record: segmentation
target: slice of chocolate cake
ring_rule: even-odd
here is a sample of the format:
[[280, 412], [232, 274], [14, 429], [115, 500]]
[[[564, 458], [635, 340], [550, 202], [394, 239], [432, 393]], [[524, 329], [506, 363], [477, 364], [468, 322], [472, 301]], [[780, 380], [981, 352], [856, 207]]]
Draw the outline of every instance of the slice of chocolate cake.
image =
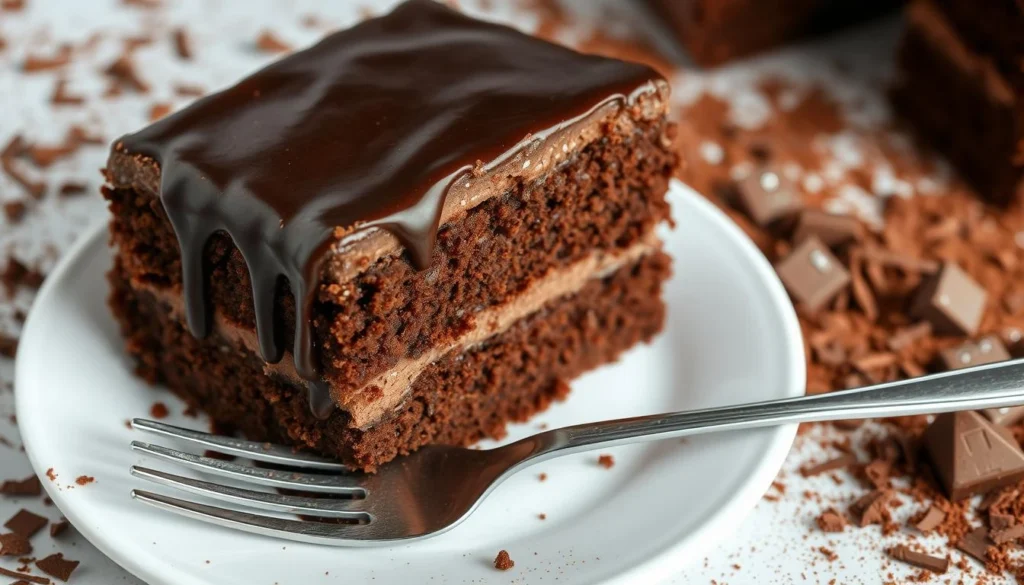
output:
[[429, 443], [463, 444], [502, 434], [507, 421], [524, 420], [567, 392], [566, 381], [658, 333], [665, 314], [659, 291], [671, 268], [653, 231], [670, 213], [663, 194], [677, 161], [670, 144], [672, 126], [666, 122], [667, 83], [646, 66], [581, 54], [498, 25], [475, 21], [431, 0], [413, 0], [275, 63], [230, 87], [115, 143], [106, 171], [116, 253], [111, 304], [143, 377], [166, 385], [221, 424], [255, 438], [310, 448], [366, 470]]

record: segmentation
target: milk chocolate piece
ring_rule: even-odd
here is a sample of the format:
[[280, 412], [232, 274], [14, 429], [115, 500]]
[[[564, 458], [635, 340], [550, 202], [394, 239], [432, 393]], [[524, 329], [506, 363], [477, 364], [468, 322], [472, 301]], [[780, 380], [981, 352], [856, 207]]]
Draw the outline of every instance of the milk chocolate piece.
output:
[[987, 563], [987, 548], [993, 544], [988, 537], [985, 527], [979, 527], [964, 535], [957, 543], [955, 547], [983, 563]]
[[794, 184], [785, 178], [781, 172], [771, 167], [765, 167], [751, 173], [737, 185], [741, 204], [744, 210], [757, 225], [766, 227], [796, 215], [804, 206], [799, 192]]
[[38, 568], [45, 573], [62, 581], [67, 581], [80, 563], [80, 561], [66, 560], [62, 553], [56, 553], [39, 560], [35, 563]]
[[12, 533], [0, 534], [0, 556], [23, 556], [31, 553], [32, 547], [27, 537], [13, 532]]
[[863, 236], [863, 225], [854, 217], [847, 215], [834, 214], [815, 209], [809, 209], [801, 212], [797, 226], [793, 236], [793, 242], [799, 243], [811, 236], [816, 237], [826, 245], [833, 248], [840, 246], [852, 240], [860, 240]]
[[946, 513], [934, 505], [929, 507], [924, 516], [915, 524], [915, 528], [924, 533], [927, 533], [937, 528], [946, 519]]
[[29, 538], [48, 524], [48, 520], [25, 509], [21, 509], [3, 525], [13, 532], [27, 538]]
[[1024, 524], [1017, 524], [1006, 528], [993, 530], [989, 532], [989, 537], [997, 544], [1001, 544], [1019, 539], [1024, 536]]
[[929, 278], [919, 291], [911, 311], [913, 315], [932, 323], [936, 333], [956, 335], [975, 335], [983, 314], [987, 295], [986, 291], [955, 263], [947, 262], [941, 268], [938, 273]]
[[994, 425], [975, 411], [940, 414], [925, 432], [923, 439], [939, 480], [951, 500], [956, 501], [1014, 483], [1024, 478], [1024, 454], [1008, 429]]
[[809, 477], [832, 471], [845, 468], [857, 462], [856, 457], [851, 454], [844, 454], [837, 457], [815, 465], [804, 466], [800, 470], [801, 475], [805, 477]]
[[987, 335], [976, 342], [967, 341], [958, 346], [943, 350], [940, 354], [941, 359], [947, 370], [951, 370], [1009, 360], [1011, 357], [999, 337], [995, 335]]
[[904, 545], [896, 545], [888, 550], [889, 556], [894, 559], [935, 573], [944, 573], [948, 570], [949, 564], [949, 560], [945, 558], [936, 557], [915, 551]]
[[887, 520], [888, 505], [892, 497], [892, 492], [888, 489], [876, 489], [860, 498], [852, 504], [850, 510], [853, 515], [858, 518], [858, 525], [863, 527], [873, 524], [880, 524]]
[[799, 245], [792, 253], [777, 266], [777, 273], [791, 295], [808, 309], [814, 311], [824, 306], [850, 283], [850, 274], [820, 240], [812, 236]]

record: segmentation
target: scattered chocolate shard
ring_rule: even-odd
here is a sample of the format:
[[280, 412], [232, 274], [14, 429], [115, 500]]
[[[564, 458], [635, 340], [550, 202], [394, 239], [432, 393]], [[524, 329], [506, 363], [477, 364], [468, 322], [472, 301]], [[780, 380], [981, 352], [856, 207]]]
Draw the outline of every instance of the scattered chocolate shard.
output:
[[793, 217], [803, 209], [803, 202], [797, 187], [785, 178], [783, 174], [770, 166], [751, 173], [737, 185], [740, 202], [743, 209], [755, 224], [762, 227], [768, 227]]
[[32, 547], [27, 537], [13, 532], [12, 533], [0, 534], [0, 556], [24, 556], [32, 553]]
[[50, 579], [23, 573], [13, 571], [0, 567], [0, 575], [21, 580], [10, 585], [16, 585], [21, 582], [32, 583], [39, 585], [50, 585], [51, 583]]
[[1011, 514], [1000, 512], [993, 512], [989, 514], [989, 527], [994, 530], [1002, 530], [1010, 527], [1016, 525], [1016, 518]]
[[615, 461], [612, 455], [608, 454], [600, 454], [597, 461], [598, 465], [606, 469], [610, 469], [615, 465]]
[[835, 509], [829, 508], [824, 511], [817, 517], [816, 522], [819, 529], [825, 532], [843, 532], [848, 522], [846, 517]]
[[2, 333], [0, 333], [0, 356], [13, 359], [16, 355], [18, 346], [18, 339]]
[[72, 50], [71, 46], [66, 44], [61, 46], [55, 54], [51, 56], [28, 55], [23, 63], [22, 70], [25, 73], [36, 73], [61, 68], [70, 63], [72, 55]]
[[172, 38], [177, 56], [183, 60], [192, 60], [193, 54], [191, 41], [187, 31], [183, 28], [176, 28], [172, 34]]
[[256, 39], [256, 47], [261, 51], [271, 53], [279, 53], [288, 52], [292, 50], [291, 46], [283, 41], [272, 32], [268, 30], [263, 30]]
[[879, 315], [878, 307], [874, 292], [871, 289], [863, 275], [865, 263], [862, 256], [858, 250], [851, 254], [851, 289], [855, 300], [867, 318], [872, 321], [876, 321]]
[[0, 152], [0, 167], [12, 180], [23, 188], [33, 199], [40, 199], [46, 193], [46, 183], [39, 181], [33, 181], [16, 165], [15, 160], [27, 150], [28, 146], [23, 137], [16, 134]]
[[883, 489], [889, 487], [889, 479], [892, 468], [892, 462], [884, 459], [877, 459], [867, 464], [864, 468], [864, 473], [870, 483], [877, 489]]
[[980, 412], [995, 424], [1002, 426], [1009, 426], [1021, 420], [1024, 416], [1024, 406], [1017, 406], [1015, 407], [1006, 407], [991, 409], [984, 409]]
[[988, 535], [995, 544], [1002, 544], [1017, 540], [1024, 536], [1024, 524], [1018, 524], [1004, 528], [991, 530]]
[[852, 514], [859, 518], [858, 525], [862, 527], [872, 524], [880, 524], [888, 519], [888, 506], [892, 497], [892, 491], [885, 489], [876, 489], [857, 500], [852, 504], [850, 509]]
[[964, 335], [972, 335], [976, 333], [982, 317], [987, 297], [986, 291], [955, 263], [947, 262], [921, 286], [911, 310], [914, 316], [931, 322], [936, 332], [941, 334]]
[[944, 573], [948, 570], [949, 564], [949, 559], [938, 557], [915, 551], [904, 545], [896, 545], [887, 550], [888, 555], [892, 558], [910, 565], [936, 573]]
[[975, 558], [977, 560], [983, 563], [987, 563], [987, 550], [993, 543], [988, 537], [987, 530], [983, 527], [978, 527], [964, 535], [956, 544], [956, 548]]
[[939, 270], [940, 266], [938, 262], [932, 260], [922, 259], [873, 247], [866, 247], [863, 251], [864, 258], [869, 261], [885, 267], [896, 268], [905, 272], [932, 274]]
[[24, 217], [27, 211], [27, 206], [23, 201], [17, 200], [9, 201], [3, 203], [2, 207], [3, 213], [9, 223], [16, 224], [20, 222]]
[[65, 532], [70, 525], [66, 518], [56, 522], [51, 523], [49, 532], [51, 538], [55, 538]]
[[946, 513], [936, 506], [932, 505], [928, 509], [922, 518], [915, 523], [915, 528], [924, 533], [928, 533], [940, 526], [946, 517]]
[[42, 492], [41, 484], [37, 476], [32, 475], [22, 480], [5, 480], [0, 487], [0, 494], [7, 496], [39, 496]]
[[1024, 454], [1008, 429], [994, 425], [975, 411], [940, 414], [924, 433], [923, 439], [940, 483], [951, 500], [956, 501], [1014, 483], [1024, 478]]
[[149, 121], [152, 122], [156, 121], [168, 115], [173, 109], [171, 104], [160, 102], [162, 103], [156, 103], [152, 105], [149, 111]]
[[911, 326], [899, 330], [889, 338], [887, 344], [891, 351], [899, 351], [911, 345], [917, 341], [926, 338], [932, 334], [932, 324], [926, 321], [922, 321]]
[[798, 223], [792, 239], [794, 243], [800, 243], [812, 235], [831, 248], [836, 248], [851, 241], [860, 240], [864, 237], [864, 227], [858, 219], [849, 215], [834, 214], [815, 209], [807, 209], [800, 213]]
[[812, 312], [824, 306], [850, 283], [850, 275], [828, 248], [816, 238], [810, 236], [776, 267], [777, 273], [790, 294]]
[[960, 345], [940, 351], [940, 358], [947, 370], [951, 370], [1009, 360], [1011, 357], [998, 335], [987, 335], [976, 342], [966, 341]]
[[57, 80], [50, 98], [50, 103], [56, 106], [66, 105], [71, 106], [78, 106], [85, 103], [85, 97], [70, 93], [67, 87], [68, 83], [66, 79], [62, 78]]
[[801, 475], [805, 477], [810, 477], [837, 470], [846, 468], [856, 463], [856, 457], [852, 454], [847, 453], [818, 464], [802, 467], [800, 470]]
[[76, 569], [80, 563], [79, 561], [66, 560], [62, 553], [56, 553], [35, 562], [35, 564], [40, 570], [49, 575], [62, 581], [68, 581], [72, 574]]
[[148, 84], [139, 76], [134, 63], [129, 52], [126, 52], [119, 57], [106, 68], [104, 72], [111, 80], [112, 84], [108, 92], [109, 95], [115, 95], [123, 89], [129, 89], [141, 93], [148, 93], [150, 89]]
[[174, 91], [176, 95], [184, 97], [200, 97], [205, 95], [205, 91], [201, 86], [188, 84], [176, 84], [174, 87]]
[[63, 197], [68, 197], [85, 193], [88, 189], [88, 184], [77, 182], [66, 182], [59, 187], [58, 194]]
[[36, 533], [48, 524], [48, 520], [44, 517], [35, 514], [25, 509], [21, 509], [3, 525], [13, 532], [26, 538], [30, 538]]

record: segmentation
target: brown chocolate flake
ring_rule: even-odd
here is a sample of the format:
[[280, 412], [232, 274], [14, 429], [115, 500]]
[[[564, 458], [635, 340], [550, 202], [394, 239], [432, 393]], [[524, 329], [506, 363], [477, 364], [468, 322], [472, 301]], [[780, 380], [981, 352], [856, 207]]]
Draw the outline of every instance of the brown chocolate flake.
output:
[[859, 518], [858, 525], [862, 527], [872, 524], [881, 524], [889, 521], [890, 517], [889, 504], [892, 498], [892, 491], [885, 489], [877, 489], [862, 497], [853, 503], [850, 508], [851, 512], [855, 517]]
[[149, 111], [149, 121], [152, 122], [159, 120], [169, 114], [173, 110], [171, 104], [160, 102], [162, 103], [156, 103], [152, 105]]
[[783, 173], [773, 168], [765, 168], [752, 173], [737, 185], [741, 205], [757, 226], [767, 227], [788, 219], [796, 215], [803, 207], [802, 199], [794, 185], [784, 177]]
[[280, 53], [292, 51], [292, 47], [279, 38], [272, 31], [264, 29], [259, 35], [256, 40], [256, 47], [261, 51], [271, 53]]
[[20, 287], [38, 288], [46, 278], [42, 273], [35, 269], [30, 268], [14, 257], [9, 257], [3, 272], [0, 272], [0, 285], [4, 288], [7, 295], [10, 296]]
[[0, 556], [22, 556], [30, 554], [33, 550], [30, 541], [23, 535], [12, 532], [13, 533], [0, 534]]
[[983, 527], [978, 527], [964, 535], [956, 544], [956, 548], [966, 553], [982, 563], [987, 563], [987, 549], [993, 544], [987, 534], [987, 530]]
[[949, 564], [949, 559], [937, 557], [915, 551], [904, 545], [897, 545], [890, 548], [887, 552], [890, 557], [901, 562], [936, 573], [944, 573], [948, 570]]
[[32, 475], [22, 480], [5, 480], [0, 487], [0, 494], [7, 496], [39, 496], [42, 492], [41, 484], [37, 476]]
[[877, 489], [883, 489], [889, 487], [889, 479], [892, 468], [892, 461], [884, 459], [876, 459], [865, 466], [863, 470], [866, 478]]
[[65, 519], [55, 522], [51, 523], [49, 532], [51, 538], [55, 538], [65, 532], [69, 526], [69, 522]]
[[57, 80], [50, 98], [50, 103], [55, 106], [78, 106], [85, 103], [85, 98], [80, 95], [73, 94], [67, 89], [68, 83], [66, 79], [62, 78]]
[[1003, 361], [1012, 359], [999, 337], [995, 335], [990, 335], [982, 338], [976, 342], [966, 341], [957, 346], [946, 349], [940, 352], [940, 357], [947, 370], [952, 370]]
[[21, 135], [15, 135], [0, 153], [0, 168], [16, 183], [23, 187], [30, 196], [35, 199], [40, 199], [45, 193], [47, 185], [43, 182], [32, 181], [22, 170], [17, 167], [15, 159], [23, 154], [27, 150], [28, 146]]
[[951, 500], [956, 501], [1000, 487], [1012, 484], [1024, 478], [1024, 454], [1010, 432], [993, 424], [975, 411], [940, 414], [925, 432], [923, 439], [940, 481]]
[[0, 10], [11, 12], [19, 12], [25, 9], [26, 4], [26, 0], [2, 0], [0, 3]]
[[933, 276], [923, 285], [916, 298], [911, 311], [916, 317], [930, 321], [937, 333], [959, 335], [973, 335], [977, 332], [985, 306], [987, 295], [985, 290], [955, 263], [945, 263], [937, 274]]
[[942, 524], [946, 517], [946, 513], [936, 506], [932, 505], [928, 509], [922, 518], [914, 524], [915, 528], [924, 533], [928, 533], [937, 528]]
[[172, 34], [172, 38], [177, 56], [184, 60], [191, 60], [193, 56], [191, 40], [185, 28], [176, 28]]
[[16, 224], [20, 222], [24, 217], [27, 211], [27, 205], [22, 201], [18, 200], [3, 202], [2, 208], [4, 215], [9, 223]]
[[988, 535], [995, 544], [1002, 544], [1017, 540], [1024, 536], [1024, 524], [1017, 524], [1003, 528], [991, 530]]
[[40, 570], [49, 575], [65, 582], [69, 579], [80, 563], [79, 561], [65, 560], [62, 553], [56, 553], [42, 559], [38, 560], [35, 564]]
[[13, 359], [16, 355], [18, 346], [18, 339], [7, 335], [3, 333], [0, 333], [0, 356]]
[[843, 532], [848, 522], [843, 514], [832, 508], [824, 510], [815, 520], [819, 529], [825, 532]]
[[64, 67], [70, 62], [72, 55], [72, 50], [71, 46], [66, 44], [61, 46], [55, 54], [50, 56], [30, 55], [26, 57], [22, 67], [23, 73], [34, 73], [53, 70]]
[[[0, 575], [1, 575], [17, 579], [29, 583], [33, 583], [39, 585], [50, 585], [51, 583], [50, 579], [13, 571], [0, 567]], [[16, 585], [16, 583], [12, 583], [12, 585]]]
[[155, 419], [161, 419], [166, 418], [169, 414], [169, 409], [164, 403], [160, 402], [155, 402], [151, 407], [150, 411], [150, 415]]
[[815, 465], [806, 465], [800, 468], [801, 475], [805, 477], [811, 477], [832, 471], [849, 467], [857, 462], [856, 457], [851, 454], [847, 453]]
[[814, 237], [809, 237], [776, 267], [777, 273], [791, 295], [811, 312], [816, 311], [824, 306], [850, 283], [850, 275], [826, 246]]
[[499, 551], [495, 559], [494, 564], [495, 568], [502, 571], [506, 571], [514, 567], [515, 563], [510, 557], [509, 553], [504, 549]]
[[851, 216], [828, 213], [820, 210], [810, 209], [802, 212], [792, 239], [794, 243], [800, 243], [808, 237], [813, 236], [829, 247], [835, 248], [851, 241], [863, 239], [864, 229], [860, 221]]
[[77, 182], [66, 182], [61, 185], [58, 191], [58, 194], [63, 197], [68, 197], [85, 193], [88, 189], [88, 184]]
[[125, 88], [139, 93], [148, 93], [150, 89], [148, 84], [140, 77], [137, 71], [133, 60], [129, 52], [125, 52], [108, 66], [103, 72], [110, 79], [111, 84], [107, 91], [108, 95], [115, 95]]
[[95, 478], [91, 476], [81, 475], [76, 478], [75, 483], [79, 486], [84, 486], [94, 482]]
[[48, 524], [48, 520], [44, 517], [35, 514], [24, 509], [21, 509], [3, 525], [13, 532], [22, 536], [29, 538]]
[[600, 454], [597, 461], [598, 465], [606, 469], [609, 469], [613, 467], [615, 463], [613, 456], [609, 454]]
[[184, 97], [200, 97], [205, 95], [205, 91], [201, 86], [188, 84], [176, 84], [174, 87], [174, 91], [176, 95]]
[[914, 344], [915, 342], [929, 337], [932, 333], [932, 324], [926, 321], [922, 321], [914, 325], [896, 331], [889, 339], [887, 343], [890, 350], [895, 351], [899, 351]]

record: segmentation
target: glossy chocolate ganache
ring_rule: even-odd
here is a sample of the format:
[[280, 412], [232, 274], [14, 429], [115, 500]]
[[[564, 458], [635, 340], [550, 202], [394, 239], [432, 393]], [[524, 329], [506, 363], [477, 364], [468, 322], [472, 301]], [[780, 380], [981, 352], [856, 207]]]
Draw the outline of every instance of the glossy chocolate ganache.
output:
[[274, 305], [279, 278], [286, 278], [296, 301], [293, 357], [296, 372], [310, 384], [310, 404], [319, 417], [327, 416], [334, 406], [314, 360], [309, 319], [322, 261], [337, 239], [374, 227], [389, 231], [402, 243], [415, 267], [422, 270], [429, 264], [447, 191], [459, 178], [499, 165], [526, 145], [559, 131], [614, 101], [622, 105], [654, 90], [661, 77], [646, 66], [577, 53], [504, 27], [471, 19], [432, 0], [410, 0], [386, 15], [334, 34], [306, 50], [288, 56], [224, 90], [117, 142], [114, 154], [150, 158], [160, 167], [159, 197], [179, 239], [186, 320], [193, 334], [200, 338], [209, 332], [211, 319], [204, 290], [203, 251], [209, 237], [220, 230], [229, 234], [245, 259], [250, 273], [260, 350], [266, 362], [277, 363], [284, 353], [282, 332], [275, 330]]

